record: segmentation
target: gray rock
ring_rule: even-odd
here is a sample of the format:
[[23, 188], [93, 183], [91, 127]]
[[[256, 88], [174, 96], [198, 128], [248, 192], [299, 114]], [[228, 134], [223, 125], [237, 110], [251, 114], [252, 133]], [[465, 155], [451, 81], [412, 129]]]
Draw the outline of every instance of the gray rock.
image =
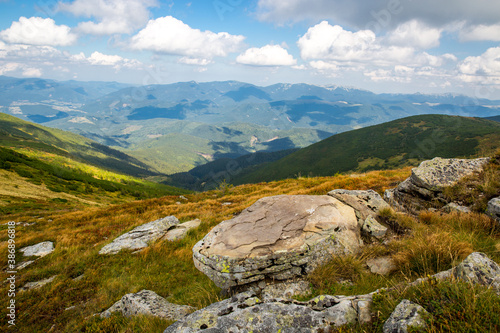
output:
[[490, 259], [483, 253], [477, 252], [471, 254], [461, 263], [454, 269], [454, 276], [464, 280], [494, 288], [495, 290], [500, 291], [500, 266], [495, 262]]
[[145, 248], [151, 243], [161, 238], [173, 227], [179, 224], [179, 220], [173, 216], [170, 216], [139, 226], [113, 240], [112, 243], [105, 245], [99, 252], [99, 254], [115, 254], [124, 249], [131, 250], [139, 250]]
[[385, 276], [389, 274], [396, 269], [396, 266], [394, 262], [391, 257], [387, 256], [383, 257], [381, 257], [367, 260], [367, 262], [366, 263], [372, 273], [380, 275]]
[[53, 252], [54, 251], [54, 247], [53, 242], [49, 241], [45, 241], [31, 246], [21, 248], [19, 251], [23, 253], [23, 255], [27, 257], [34, 256], [43, 257]]
[[470, 213], [471, 211], [469, 207], [459, 205], [459, 204], [453, 202], [448, 204], [442, 209], [446, 212], [450, 212], [449, 213], [453, 212], [462, 213]]
[[196, 310], [195, 308], [189, 306], [173, 304], [168, 302], [164, 298], [149, 290], [143, 290], [134, 294], [127, 294], [114, 304], [107, 310], [100, 314], [101, 318], [110, 317], [113, 312], [121, 312], [125, 317], [129, 317], [139, 315], [149, 315], [171, 320], [179, 320]]
[[368, 216], [364, 222], [364, 223], [361, 230], [366, 234], [367, 234], [378, 239], [380, 239], [384, 237], [387, 231], [387, 227], [384, 226], [379, 223], [378, 222], [373, 216]]
[[19, 270], [23, 269], [35, 262], [34, 260], [30, 260], [21, 262], [17, 265], [16, 264], [16, 269]]
[[347, 297], [319, 296], [307, 302], [301, 302], [289, 300], [272, 300], [262, 301], [251, 292], [245, 292], [197, 311], [167, 328], [163, 333], [179, 333], [208, 332], [218, 333], [259, 332], [282, 332], [293, 333], [318, 332], [323, 331], [328, 333], [333, 325], [337, 327], [347, 324], [354, 323], [359, 320], [357, 308], [361, 307], [363, 315], [363, 320], [368, 320], [367, 315], [372, 297], [368, 295]]
[[190, 221], [176, 225], [175, 227], [167, 232], [164, 238], [165, 239], [169, 241], [174, 241], [179, 240], [184, 238], [189, 230], [196, 228], [201, 224], [201, 220], [197, 219]]
[[52, 276], [52, 277], [38, 281], [34, 282], [29, 282], [20, 288], [20, 291], [26, 291], [34, 289], [38, 289], [52, 282], [56, 277], [57, 276]]
[[367, 218], [371, 216], [373, 217], [377, 216], [379, 211], [386, 208], [390, 208], [389, 204], [376, 192], [372, 190], [351, 190], [335, 189], [327, 194], [335, 198], [354, 209], [358, 218], [358, 221], [361, 227]]
[[327, 261], [333, 255], [344, 255], [357, 251], [361, 242], [357, 220], [353, 209], [330, 196], [289, 196], [283, 195], [260, 199], [236, 217], [218, 225], [193, 247], [193, 257], [195, 266], [209, 277], [219, 288], [226, 289], [267, 279], [272, 280], [284, 280], [307, 274], [319, 265]]
[[423, 162], [416, 168], [412, 169], [411, 176], [401, 183], [394, 189], [386, 191], [384, 197], [394, 208], [417, 214], [420, 210], [432, 208], [441, 208], [448, 203], [443, 198], [442, 192], [445, 187], [451, 186], [463, 178], [477, 172], [481, 171], [488, 162], [490, 158], [470, 159], [444, 159], [438, 157]]
[[277, 299], [291, 299], [296, 296], [306, 296], [312, 293], [310, 284], [307, 281], [301, 280], [297, 281], [288, 281], [276, 283], [269, 284], [262, 288], [261, 295], [262, 300]]
[[500, 222], [500, 197], [499, 197], [491, 199], [488, 203], [487, 212], [492, 218], [493, 218]]
[[425, 328], [426, 324], [423, 319], [422, 315], [427, 312], [423, 307], [408, 300], [402, 300], [395, 309], [387, 321], [384, 323], [383, 330], [384, 333], [407, 333], [409, 327], [420, 328]]

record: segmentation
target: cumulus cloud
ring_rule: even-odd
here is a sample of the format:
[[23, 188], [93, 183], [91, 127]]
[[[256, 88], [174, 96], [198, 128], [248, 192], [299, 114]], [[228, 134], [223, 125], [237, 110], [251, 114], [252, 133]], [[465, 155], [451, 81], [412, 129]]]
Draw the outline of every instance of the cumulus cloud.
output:
[[404, 0], [318, 0], [314, 1], [304, 0], [291, 0], [287, 1], [277, 0], [258, 0], [256, 16], [261, 20], [281, 24], [306, 20], [332, 20], [336, 23], [356, 29], [391, 30], [401, 24], [415, 19], [434, 27], [442, 27], [457, 21], [464, 21], [468, 25], [485, 24], [489, 25], [499, 23], [500, 2], [496, 0], [478, 0], [474, 1], [464, 0], [422, 0], [418, 1]]
[[40, 45], [55, 46], [65, 46], [73, 44], [77, 40], [77, 36], [71, 32], [71, 30], [68, 26], [62, 25], [56, 25], [54, 20], [50, 19], [51, 18], [44, 19], [40, 17], [34, 17], [28, 18], [20, 16], [19, 21], [12, 23], [11, 27], [0, 32], [0, 38], [6, 42], [13, 44]]
[[428, 27], [423, 23], [416, 20], [411, 20], [411, 21], [403, 23], [390, 33], [387, 38], [389, 43], [393, 45], [408, 46], [423, 49], [427, 49], [437, 47], [439, 47], [442, 29]]
[[279, 45], [267, 45], [260, 48], [252, 48], [248, 49], [237, 57], [236, 61], [241, 64], [257, 66], [291, 66], [296, 65], [297, 61], [290, 55], [286, 49]]
[[187, 57], [183, 57], [179, 59], [178, 62], [183, 64], [201, 66], [206, 66], [212, 63], [213, 61], [208, 59], [200, 58], [193, 58]]
[[134, 59], [129, 59], [116, 55], [107, 55], [96, 51], [91, 54], [87, 59], [83, 53], [76, 55], [71, 56], [71, 60], [78, 62], [86, 62], [92, 65], [99, 66], [110, 66], [118, 70], [123, 67], [128, 68], [138, 68], [142, 66], [142, 63]]
[[460, 77], [463, 81], [467, 82], [491, 84], [500, 84], [500, 47], [494, 47], [496, 48], [491, 48], [481, 55], [468, 57], [459, 64], [458, 68], [461, 75]]
[[83, 22], [78, 25], [78, 30], [85, 34], [104, 35], [131, 33], [138, 29], [143, 27], [150, 18], [149, 8], [158, 6], [157, 0], [76, 0], [71, 3], [59, 3], [59, 9], [63, 11], [69, 12], [77, 16], [81, 16], [90, 18], [94, 18], [97, 22], [91, 21]]
[[240, 35], [232, 35], [226, 32], [215, 33], [210, 31], [201, 31], [193, 28], [179, 20], [170, 16], [148, 21], [147, 26], [130, 39], [130, 48], [137, 50], [148, 50], [160, 53], [186, 56], [196, 58], [211, 58], [217, 56], [227, 56], [229, 53], [238, 51], [245, 37]]
[[460, 37], [461, 41], [500, 41], [500, 22], [499, 24], [489, 25], [478, 25], [466, 28], [460, 32]]
[[4, 75], [8, 73], [13, 72], [20, 70], [21, 75], [25, 77], [41, 77], [42, 75], [42, 70], [37, 68], [31, 67], [29, 65], [22, 63], [9, 62], [7, 63], [0, 63], [0, 75]]

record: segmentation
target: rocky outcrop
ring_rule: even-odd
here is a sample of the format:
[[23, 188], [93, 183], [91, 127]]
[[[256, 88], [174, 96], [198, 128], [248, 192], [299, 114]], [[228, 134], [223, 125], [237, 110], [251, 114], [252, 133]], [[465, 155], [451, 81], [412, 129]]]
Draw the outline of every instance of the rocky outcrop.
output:
[[371, 216], [376, 217], [379, 211], [383, 209], [390, 208], [389, 204], [376, 192], [372, 190], [351, 190], [335, 189], [327, 194], [337, 199], [355, 210], [359, 225], [361, 227], [366, 219]]
[[201, 220], [197, 219], [194, 220], [182, 223], [177, 225], [172, 229], [167, 232], [164, 238], [166, 240], [170, 241], [174, 241], [179, 240], [184, 238], [189, 230], [196, 228], [201, 224]]
[[261, 199], [234, 218], [218, 225], [193, 247], [193, 257], [195, 266], [209, 277], [217, 286], [224, 289], [265, 280], [283, 280], [305, 275], [319, 265], [327, 261], [333, 255], [342, 255], [355, 252], [361, 244], [359, 228], [354, 210], [331, 196], [290, 196], [282, 195]]
[[196, 310], [195, 308], [189, 306], [173, 304], [168, 302], [164, 298], [149, 290], [143, 290], [136, 293], [127, 294], [114, 304], [107, 310], [100, 314], [101, 317], [110, 317], [113, 312], [121, 312], [125, 317], [129, 317], [139, 315], [149, 315], [171, 320], [179, 320]]
[[394, 189], [386, 191], [384, 197], [392, 206], [401, 210], [416, 213], [421, 210], [431, 208], [440, 208], [447, 204], [443, 197], [442, 193], [445, 187], [452, 186], [461, 179], [476, 172], [480, 172], [488, 162], [490, 158], [471, 159], [473, 160], [461, 159], [444, 159], [438, 157], [423, 162], [416, 168], [412, 169], [411, 176], [401, 183]]
[[49, 241], [45, 241], [34, 245], [21, 248], [19, 251], [23, 253], [24, 256], [29, 257], [34, 256], [43, 257], [53, 252], [54, 250], [54, 246], [53, 242]]
[[488, 203], [487, 212], [492, 218], [493, 218], [500, 222], [500, 197], [499, 197], [491, 199]]
[[179, 224], [179, 220], [174, 216], [169, 216], [164, 218], [139, 226], [115, 239], [109, 244], [103, 247], [99, 252], [99, 254], [115, 254], [123, 250], [139, 250], [144, 248], [153, 242], [161, 238], [172, 228]]
[[490, 259], [483, 253], [476, 252], [471, 254], [461, 263], [452, 270], [455, 277], [467, 281], [493, 288], [500, 293], [500, 267], [497, 263]]
[[423, 318], [423, 315], [428, 312], [421, 306], [408, 300], [402, 300], [397, 306], [387, 321], [384, 323], [383, 330], [384, 333], [407, 333], [409, 328], [425, 328], [426, 324]]
[[175, 323], [166, 329], [163, 333], [178, 333], [211, 332], [226, 333], [231, 332], [235, 333], [262, 332], [282, 332], [293, 333], [330, 331], [331, 326], [340, 326], [358, 321], [363, 323], [371, 319], [366, 310], [371, 302], [371, 295], [355, 296], [350, 297], [340, 296], [318, 296], [307, 302], [277, 299], [262, 301], [252, 292], [245, 292], [211, 305], [206, 308], [199, 310]]

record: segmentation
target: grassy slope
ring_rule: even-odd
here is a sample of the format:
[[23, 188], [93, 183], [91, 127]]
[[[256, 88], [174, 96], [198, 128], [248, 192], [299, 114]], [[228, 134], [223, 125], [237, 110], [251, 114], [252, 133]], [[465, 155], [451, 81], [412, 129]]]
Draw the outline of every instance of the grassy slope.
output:
[[123, 153], [76, 134], [31, 123], [0, 112], [0, 146], [17, 149], [33, 149], [71, 158], [80, 161], [110, 170], [135, 176], [147, 176], [156, 175], [157, 173], [153, 171], [145, 164]]
[[406, 118], [379, 125], [369, 127], [335, 135], [301, 150], [278, 161], [259, 169], [248, 175], [232, 179], [235, 184], [260, 182], [295, 177], [301, 175], [324, 176], [333, 175], [340, 172], [355, 171], [360, 172], [370, 170], [392, 168], [407, 165], [412, 165], [422, 160], [439, 156], [444, 158], [477, 156], [491, 153], [500, 146], [500, 123], [476, 118], [436, 115], [424, 115]]
[[[65, 214], [50, 214], [41, 219], [30, 216], [17, 216], [19, 221], [37, 223], [32, 226], [17, 226], [17, 248], [48, 240], [55, 241], [55, 252], [18, 273], [17, 282], [19, 286], [56, 275], [55, 281], [41, 289], [17, 294], [19, 332], [48, 331], [51, 327], [58, 332], [162, 332], [170, 323], [162, 320], [144, 317], [128, 319], [117, 315], [105, 320], [91, 316], [106, 309], [125, 294], [145, 289], [152, 290], [174, 303], [203, 307], [219, 299], [219, 291], [209, 279], [193, 267], [191, 249], [213, 226], [232, 217], [262, 197], [281, 194], [325, 194], [334, 188], [355, 189], [373, 189], [381, 193], [409, 176], [410, 168], [392, 171], [374, 171], [359, 175], [338, 175], [333, 177], [303, 178], [226, 188], [210, 192], [186, 195], [188, 200], [179, 205], [178, 198], [173, 196]], [[361, 253], [342, 259], [332, 258], [332, 262], [319, 268], [308, 277], [314, 288], [312, 296], [324, 293], [350, 295], [367, 293], [379, 288], [389, 287], [452, 267], [473, 251], [483, 251], [499, 263], [500, 257], [500, 232], [493, 221], [480, 214], [451, 214], [425, 213], [416, 219], [386, 212], [384, 216], [412, 230], [408, 235], [401, 235], [388, 244], [369, 244]], [[375, 316], [373, 325], [349, 328], [355, 331], [379, 332], [384, 321], [402, 297], [421, 303], [434, 310], [439, 320], [433, 327], [441, 323], [453, 327], [480, 327], [487, 319], [483, 314], [498, 313], [500, 300], [481, 289], [459, 285], [453, 286], [430, 284], [420, 286], [416, 289], [398, 288], [376, 300]], [[121, 253], [115, 256], [99, 256], [98, 251], [112, 239], [136, 226], [169, 215], [174, 215], [182, 221], [198, 218], [202, 220], [201, 226], [189, 233], [185, 240], [174, 242], [160, 241], [139, 254]], [[399, 269], [389, 277], [380, 277], [369, 272], [364, 265], [365, 259], [391, 254], [396, 260]], [[5, 266], [7, 255], [7, 234], [5, 225], [0, 232], [0, 266]], [[499, 193], [500, 183], [488, 176], [482, 178]], [[4, 284], [0, 289], [0, 302], [6, 303], [7, 288]], [[485, 186], [477, 183], [473, 188], [480, 191]], [[493, 169], [497, 178], [500, 165], [496, 165]], [[5, 317], [6, 309], [1, 308], [0, 316]], [[351, 280], [352, 285], [340, 281]], [[454, 308], [462, 311], [458, 316]], [[82, 273], [84, 278], [75, 281]]]

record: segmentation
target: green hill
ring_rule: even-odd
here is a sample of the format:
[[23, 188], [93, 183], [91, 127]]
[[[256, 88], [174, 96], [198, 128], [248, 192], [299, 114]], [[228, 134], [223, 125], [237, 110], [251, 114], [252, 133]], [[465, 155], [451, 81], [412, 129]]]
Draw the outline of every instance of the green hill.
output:
[[124, 153], [106, 146], [84, 137], [76, 134], [31, 123], [9, 115], [0, 112], [0, 146], [8, 148], [19, 149], [32, 149], [43, 152], [68, 157], [75, 160], [91, 164], [105, 169], [138, 177], [151, 176], [158, 175], [158, 173], [144, 163]]
[[312, 145], [275, 162], [261, 167], [249, 174], [233, 178], [232, 184], [252, 183], [304, 176], [328, 176], [350, 171], [362, 172], [372, 170], [394, 168], [407, 165], [413, 165], [424, 159], [428, 159], [438, 156], [445, 158], [460, 157], [469, 157], [488, 154], [500, 147], [500, 123], [484, 119], [437, 115], [423, 115], [410, 117], [382, 124], [338, 134]]

